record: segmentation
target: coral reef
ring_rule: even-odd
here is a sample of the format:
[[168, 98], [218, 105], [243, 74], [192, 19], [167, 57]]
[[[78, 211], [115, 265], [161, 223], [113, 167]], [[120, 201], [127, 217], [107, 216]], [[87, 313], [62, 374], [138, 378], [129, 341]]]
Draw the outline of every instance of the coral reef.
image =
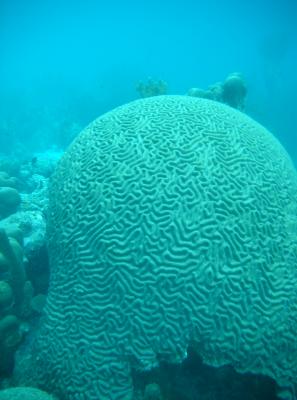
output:
[[[16, 178], [11, 178], [17, 176], [19, 172], [20, 168], [22, 162], [19, 159], [8, 157], [2, 154], [0, 154], [0, 175], [1, 177], [4, 173], [4, 176], [9, 179], [14, 179]], [[1, 186], [11, 186], [9, 185], [0, 185]]]
[[17, 190], [12, 187], [0, 187], [0, 219], [5, 217], [15, 212], [20, 204], [21, 200], [20, 196]]
[[137, 83], [136, 89], [140, 96], [141, 97], [143, 98], [155, 96], [167, 94], [168, 87], [167, 83], [163, 80], [153, 80], [152, 78], [148, 78], [147, 82], [143, 82], [141, 81]]
[[15, 388], [11, 388], [3, 390], [0, 390], [0, 400], [57, 400], [57, 399], [43, 391], [35, 388], [27, 387], [17, 387]]
[[[28, 322], [41, 313], [45, 300], [45, 294], [47, 290], [49, 275], [47, 253], [45, 249], [45, 231], [46, 227], [45, 218], [47, 207], [47, 180], [53, 169], [54, 161], [50, 158], [48, 162], [46, 155], [41, 166], [39, 161], [21, 162], [14, 160], [10, 163], [8, 159], [0, 159], [0, 351], [1, 355], [0, 362], [0, 377], [7, 376], [12, 372], [14, 361], [14, 354], [29, 329]], [[15, 176], [9, 175], [14, 172]]]
[[6, 309], [8, 307], [12, 305], [13, 297], [13, 292], [11, 287], [9, 283], [5, 281], [1, 280], [3, 281], [0, 281], [0, 310]]
[[51, 281], [42, 324], [23, 355], [19, 355], [14, 377], [18, 384], [35, 384], [68, 399], [96, 400], [102, 398], [125, 399], [133, 397], [132, 370], [149, 371], [163, 362], [180, 363], [186, 358], [190, 343], [208, 366], [219, 366], [230, 364], [240, 372], [258, 373], [274, 378], [280, 387], [288, 388], [287, 399], [296, 382], [297, 370], [297, 270], [297, 179], [296, 172], [285, 150], [268, 131], [241, 112], [218, 102], [186, 96], [159, 96], [136, 101], [115, 109], [96, 120], [81, 133], [63, 157], [51, 180], [48, 231]]
[[222, 86], [222, 101], [227, 104], [235, 108], [242, 110], [244, 109], [244, 100], [246, 96], [247, 91], [245, 83], [241, 74], [237, 73], [231, 73], [224, 82]]
[[219, 82], [215, 84], [210, 86], [205, 90], [197, 88], [192, 88], [188, 90], [187, 95], [194, 97], [204, 98], [217, 101], [222, 102], [232, 107], [240, 110], [244, 110], [244, 103], [247, 91], [246, 85], [244, 79], [240, 73], [231, 73], [223, 83]]
[[12, 289], [14, 294], [15, 305], [19, 307], [23, 294], [23, 289], [26, 278], [25, 277], [25, 272], [23, 266], [23, 251], [20, 243], [16, 239], [12, 237], [8, 237], [5, 231], [0, 228], [0, 249], [1, 269], [2, 273], [6, 278]]
[[[10, 174], [1, 168], [1, 158], [0, 161], [0, 220], [16, 212], [20, 205], [21, 201], [21, 197], [17, 188], [18, 180], [16, 177], [9, 175]], [[3, 169], [5, 167], [9, 170], [11, 166], [7, 163], [3, 165]]]
[[53, 172], [58, 161], [61, 157], [63, 153], [56, 151], [49, 151], [42, 153], [35, 153], [33, 157], [28, 161], [22, 163], [19, 169], [19, 175], [22, 179], [29, 186], [29, 190], [36, 189], [36, 184], [35, 180], [41, 179], [45, 179], [50, 177]]
[[4, 171], [0, 171], [0, 187], [8, 187], [15, 188], [17, 183], [16, 178], [14, 177], [9, 176], [9, 174]]
[[19, 165], [17, 177], [18, 185], [21, 191], [20, 196], [21, 202], [17, 212], [10, 215], [0, 221], [0, 228], [4, 228], [10, 236], [11, 227], [16, 227], [23, 237], [22, 245], [26, 262], [26, 269], [28, 277], [33, 284], [36, 293], [45, 293], [48, 282], [48, 264], [46, 252], [46, 242], [45, 238], [46, 230], [46, 216], [48, 204], [48, 179], [52, 172], [57, 161], [60, 157], [61, 153], [48, 152], [43, 154], [39, 154], [34, 157], [35, 161], [25, 162]]
[[25, 273], [23, 266], [23, 259], [22, 248], [18, 241], [12, 237], [8, 237], [4, 230], [0, 228], [0, 351], [1, 355], [0, 364], [0, 372], [4, 373], [9, 371], [12, 367], [14, 353], [18, 345], [22, 339], [22, 334], [20, 329], [22, 309], [24, 297]]

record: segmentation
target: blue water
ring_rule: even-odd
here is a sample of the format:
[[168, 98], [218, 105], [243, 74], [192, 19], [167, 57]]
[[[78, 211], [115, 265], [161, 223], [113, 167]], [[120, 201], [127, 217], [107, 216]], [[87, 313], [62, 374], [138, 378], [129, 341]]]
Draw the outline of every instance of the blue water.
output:
[[[22, 196], [5, 216], [16, 211], [33, 212], [32, 224], [22, 245], [25, 250], [31, 240], [30, 233], [42, 233], [42, 244], [37, 255], [27, 254], [26, 274], [36, 294], [46, 296], [50, 272], [45, 235], [47, 194], [43, 186], [53, 170], [56, 161], [78, 133], [93, 119], [115, 107], [139, 98], [136, 88], [139, 81], [147, 82], [148, 78], [164, 80], [168, 86], [168, 94], [186, 94], [190, 88], [207, 89], [209, 85], [224, 81], [230, 73], [239, 72], [243, 76], [247, 89], [244, 112], [269, 129], [281, 141], [297, 166], [297, 0], [185, 0], [113, 1], [105, 2], [98, 0], [0, 0], [0, 158], [17, 159], [16, 168], [13, 161], [7, 170], [9, 177], [2, 174], [2, 186], [6, 187], [10, 177]], [[204, 400], [211, 399], [276, 400], [276, 384], [271, 378], [237, 374], [231, 366], [219, 368], [204, 365], [194, 351], [183, 363], [172, 365], [161, 362], [159, 369], [133, 375], [135, 388], [143, 388], [152, 382], [160, 384], [167, 400]], [[0, 388], [6, 387], [14, 366], [14, 355], [17, 346], [0, 357]], [[39, 324], [39, 313], [22, 318], [25, 341], [24, 352], [32, 339], [28, 333]], [[0, 353], [2, 348], [4, 340], [0, 336]], [[0, 310], [0, 322], [6, 311]]]
[[78, 1], [62, 0], [58, 1], [2, 0], [0, 4], [0, 152], [18, 156], [48, 149], [53, 146], [65, 148], [78, 131], [94, 118], [116, 106], [137, 98], [136, 83], [150, 76], [156, 79], [164, 79], [168, 84], [168, 94], [184, 94], [191, 86], [204, 88], [218, 81], [223, 81], [230, 72], [241, 72], [245, 78], [248, 89], [246, 112], [267, 127], [280, 139], [296, 162], [297, 154], [295, 139], [297, 128], [297, 74], [297, 47], [296, 0], [233, 1], [200, 0], [164, 1], [121, 1], [105, 2], [92, 0]]

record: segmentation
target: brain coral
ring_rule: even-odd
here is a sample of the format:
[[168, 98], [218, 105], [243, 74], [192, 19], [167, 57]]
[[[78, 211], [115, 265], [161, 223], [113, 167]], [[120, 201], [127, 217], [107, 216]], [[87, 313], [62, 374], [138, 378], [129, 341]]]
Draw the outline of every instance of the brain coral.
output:
[[52, 273], [44, 320], [27, 356], [19, 360], [19, 368], [22, 379], [72, 400], [129, 399], [133, 391], [131, 369], [145, 370], [157, 365], [160, 360], [179, 362], [186, 356], [189, 343], [193, 344], [205, 361], [212, 365], [232, 364], [237, 370], [266, 374], [276, 379], [279, 385], [292, 393], [297, 378], [297, 240], [297, 180], [295, 171], [285, 151], [271, 134], [247, 116], [225, 105], [208, 100], [183, 96], [160, 96], [136, 101], [115, 109], [96, 120], [81, 133], [63, 157], [53, 177], [50, 191], [49, 248]]
[[3, 390], [0, 390], [0, 400], [54, 400], [54, 398], [48, 394], [42, 391], [35, 388], [23, 387], [17, 387], [15, 388], [11, 388]]

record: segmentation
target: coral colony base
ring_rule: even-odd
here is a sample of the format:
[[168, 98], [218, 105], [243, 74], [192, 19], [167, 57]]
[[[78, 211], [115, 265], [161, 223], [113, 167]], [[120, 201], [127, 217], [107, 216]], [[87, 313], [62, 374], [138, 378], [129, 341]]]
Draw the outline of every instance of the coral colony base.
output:
[[18, 356], [14, 377], [16, 383], [37, 386], [68, 400], [128, 399], [133, 397], [132, 370], [147, 371], [158, 365], [161, 360], [179, 364], [186, 356], [190, 344], [209, 366], [231, 364], [240, 372], [260, 373], [274, 378], [278, 384], [283, 398], [293, 399], [297, 373], [297, 268], [297, 176], [288, 155], [276, 139], [260, 125], [242, 113], [230, 107], [210, 100], [185, 96], [159, 96], [139, 100], [120, 107], [102, 116], [87, 127], [76, 139], [59, 162], [50, 186], [48, 234], [51, 278], [44, 318], [35, 336]]

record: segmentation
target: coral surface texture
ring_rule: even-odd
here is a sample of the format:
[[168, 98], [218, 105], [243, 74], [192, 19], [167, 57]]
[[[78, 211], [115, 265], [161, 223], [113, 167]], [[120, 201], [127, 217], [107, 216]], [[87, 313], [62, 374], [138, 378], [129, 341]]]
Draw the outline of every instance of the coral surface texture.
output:
[[60, 161], [50, 186], [49, 225], [48, 230], [51, 277], [44, 319], [36, 335], [18, 364], [25, 384], [33, 383], [64, 398], [85, 400], [130, 399], [133, 393], [132, 370], [149, 370], [163, 360], [180, 363], [186, 356], [189, 344], [193, 345], [206, 363], [215, 366], [231, 364], [240, 372], [262, 373], [274, 378], [287, 398], [292, 397], [297, 376], [297, 180], [294, 168], [286, 152], [275, 138], [263, 127], [239, 111], [214, 101], [186, 96], [159, 96], [131, 102], [102, 116], [87, 127], [77, 138]]

